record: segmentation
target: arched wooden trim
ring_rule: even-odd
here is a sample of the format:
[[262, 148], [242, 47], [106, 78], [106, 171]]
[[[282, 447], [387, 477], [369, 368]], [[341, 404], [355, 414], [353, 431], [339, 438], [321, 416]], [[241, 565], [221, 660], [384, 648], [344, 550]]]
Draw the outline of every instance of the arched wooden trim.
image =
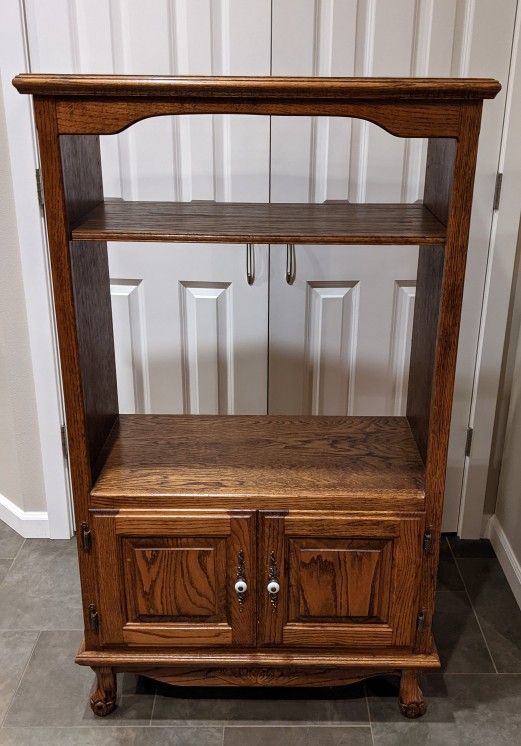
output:
[[[320, 116], [332, 116], [357, 118], [372, 122], [397, 137], [459, 137], [462, 103], [441, 105], [437, 104], [408, 102], [395, 103], [381, 102], [336, 102], [329, 100], [248, 100], [244, 102], [214, 99], [180, 99], [167, 101], [156, 99], [139, 100], [123, 99], [68, 99], [57, 99], [57, 121], [60, 134], [115, 134], [144, 119], [157, 116], [196, 114], [230, 114]], [[463, 105], [475, 107], [481, 104], [472, 103]]]

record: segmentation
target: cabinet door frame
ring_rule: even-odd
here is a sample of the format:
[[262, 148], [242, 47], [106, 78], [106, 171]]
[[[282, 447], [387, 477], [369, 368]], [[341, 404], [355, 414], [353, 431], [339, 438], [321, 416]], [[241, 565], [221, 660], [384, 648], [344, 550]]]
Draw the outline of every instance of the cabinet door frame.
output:
[[[260, 511], [259, 521], [258, 580], [258, 597], [259, 619], [258, 646], [376, 648], [389, 647], [412, 647], [416, 632], [424, 524], [424, 514], [406, 515], [362, 514], [338, 512], [301, 511], [279, 512]], [[312, 539], [323, 540], [325, 544], [334, 540], [372, 540], [380, 546], [388, 542], [382, 553], [387, 568], [389, 587], [385, 587], [385, 580], [379, 584], [387, 595], [388, 622], [360, 623], [321, 621], [314, 622], [289, 620], [298, 590], [290, 571], [292, 543], [296, 538], [308, 543]], [[272, 604], [266, 589], [272, 553], [275, 561], [280, 590], [276, 605]]]
[[[92, 519], [95, 559], [97, 566], [100, 627], [100, 641], [102, 645], [193, 647], [254, 647], [256, 639], [256, 566], [255, 561], [256, 511], [141, 510], [123, 509], [118, 512], [93, 512]], [[144, 547], [155, 537], [161, 540], [176, 539], [186, 542], [187, 549], [195, 548], [198, 538], [214, 551], [216, 556], [214, 573], [216, 581], [215, 594], [220, 597], [219, 608], [222, 618], [209, 621], [191, 621], [186, 618], [179, 622], [141, 621], [135, 619], [136, 598], [129, 604], [133, 591], [128, 584], [131, 575], [124, 567], [133, 541], [144, 539]], [[239, 570], [239, 556], [242, 551], [248, 590], [242, 604], [234, 588]], [[220, 578], [219, 567], [225, 576]]]

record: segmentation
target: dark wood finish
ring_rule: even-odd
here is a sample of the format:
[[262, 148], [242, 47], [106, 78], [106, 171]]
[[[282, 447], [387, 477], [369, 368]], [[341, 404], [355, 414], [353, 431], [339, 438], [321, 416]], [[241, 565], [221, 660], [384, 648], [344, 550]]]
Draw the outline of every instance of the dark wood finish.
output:
[[[270, 646], [281, 644], [292, 647], [309, 646], [316, 648], [331, 646], [350, 648], [370, 645], [375, 648], [392, 646], [403, 647], [411, 646], [414, 642], [417, 608], [417, 593], [421, 559], [421, 540], [423, 532], [423, 516], [402, 519], [373, 513], [368, 515], [306, 511], [286, 514], [261, 514], [259, 564], [259, 644]], [[275, 557], [280, 591], [274, 605], [267, 590], [268, 573], [271, 557]]]
[[[43, 177], [76, 519], [91, 526], [92, 548], [87, 552], [79, 541], [80, 569], [86, 632], [77, 663], [94, 667], [98, 676], [90, 704], [101, 715], [116, 707], [116, 671], [130, 671], [177, 683], [233, 685], [329, 685], [401, 670], [400, 705], [405, 717], [417, 717], [425, 711], [416, 672], [440, 666], [431, 631], [458, 334], [482, 99], [495, 97], [500, 85], [494, 80], [409, 79], [181, 78], [23, 75], [13, 81], [19, 91], [33, 93]], [[122, 417], [118, 420], [106, 250], [106, 239], [135, 240], [320, 243], [420, 243], [407, 418]], [[372, 121], [397, 136], [429, 137], [424, 205], [237, 205], [104, 202], [97, 135], [115, 133], [146, 117], [198, 113], [350, 116]], [[240, 569], [249, 585], [242, 599], [233, 588]], [[274, 577], [281, 586], [273, 604], [265, 588]], [[432, 548], [422, 549], [424, 529], [432, 533]], [[89, 612], [98, 623], [89, 627]]]
[[[74, 266], [69, 246], [70, 218], [90, 208], [98, 198], [103, 199], [99, 169], [99, 146], [96, 138], [88, 138], [73, 147], [69, 140], [65, 140], [63, 153], [57, 126], [55, 101], [51, 98], [35, 98], [34, 106], [41, 162], [54, 299], [66, 413], [70, 471], [74, 498], [76, 526], [88, 520], [88, 498], [93, 479], [92, 464], [97, 460], [97, 450], [117, 416], [117, 409], [109, 411], [114, 403], [115, 370], [111, 380], [103, 379], [97, 370], [100, 354], [92, 349], [93, 358], [89, 356], [87, 339], [93, 344], [99, 340], [102, 350], [108, 350], [113, 329], [105, 327], [92, 328], [89, 313], [99, 302], [98, 318], [108, 318], [106, 311], [109, 301], [105, 294], [109, 286], [99, 288], [85, 275], [85, 281], [90, 287], [94, 297], [81, 296], [79, 309], [75, 307], [74, 288], [74, 276], [78, 287], [82, 270], [88, 270], [82, 258]], [[96, 601], [96, 568], [91, 555], [81, 551], [80, 534], [77, 530], [86, 640], [90, 646], [97, 647], [97, 635], [90, 629], [88, 608]], [[104, 246], [99, 246], [99, 256], [93, 264], [94, 273], [102, 282], [104, 277]], [[89, 166], [81, 166], [80, 161], [86, 158], [93, 159]], [[82, 173], [84, 181], [73, 173], [77, 168]], [[101, 403], [100, 409], [95, 394], [97, 385]], [[102, 367], [106, 375], [111, 363]], [[93, 410], [86, 409], [93, 403]]]
[[[426, 356], [430, 354], [428, 348], [435, 336], [436, 341], [431, 372], [422, 371], [422, 362], [416, 358], [416, 366], [411, 368], [409, 376], [416, 379], [410, 401], [417, 386], [423, 385], [431, 389], [430, 401], [425, 400], [424, 418], [429, 424], [426, 454], [426, 488], [425, 497], [426, 525], [433, 538], [432, 545], [423, 562], [419, 605], [425, 616], [424, 628], [417, 633], [416, 646], [417, 652], [429, 652], [432, 648], [432, 618], [434, 611], [436, 583], [451, 414], [467, 250], [482, 104], [477, 102], [464, 108], [461, 113], [462, 132], [455, 149], [450, 142], [441, 147], [430, 143], [425, 195], [427, 205], [442, 219], [447, 215], [447, 233], [439, 298], [439, 309], [435, 332], [434, 327], [436, 315], [432, 307], [436, 301], [439, 275], [426, 282], [423, 291], [431, 296], [429, 316], [432, 325], [430, 330], [423, 329], [426, 336]], [[420, 330], [412, 333], [421, 334], [422, 323], [415, 318], [414, 325], [420, 325]], [[425, 263], [425, 249], [421, 255]]]
[[310, 671], [299, 669], [267, 667], [263, 668], [228, 668], [211, 669], [195, 668], [165, 670], [164, 668], [156, 668], [140, 671], [141, 675], [170, 684], [180, 686], [207, 686], [276, 687], [320, 687], [343, 686], [361, 681], [370, 677], [396, 673], [395, 671], [384, 669], [370, 672], [366, 669], [353, 669], [343, 672], [337, 668], [314, 669]]
[[[255, 642], [255, 516], [248, 512], [237, 513], [198, 511], [141, 511], [129, 510], [114, 514], [94, 514], [92, 518], [93, 533], [96, 537], [95, 550], [99, 569], [98, 584], [100, 611], [100, 639], [103, 644], [123, 644], [143, 646], [205, 647], [237, 645], [252, 646]], [[238, 603], [234, 587], [239, 552], [243, 553], [248, 590], [242, 604]], [[111, 569], [110, 573], [103, 572], [109, 559]]]
[[93, 96], [166, 97], [246, 99], [255, 98], [286, 98], [291, 100], [301, 98], [380, 99], [396, 101], [401, 99], [460, 100], [494, 98], [501, 88], [498, 81], [486, 78], [395, 78], [275, 77], [239, 77], [171, 76], [38, 74], [31, 73], [17, 75], [12, 81], [18, 92], [54, 96]]
[[117, 706], [116, 700], [117, 694], [117, 683], [115, 674], [112, 668], [108, 667], [97, 667], [93, 669], [96, 674], [96, 681], [92, 689], [90, 696], [90, 704], [95, 716], [103, 717], [113, 712]]
[[424, 700], [423, 695], [418, 683], [418, 676], [416, 671], [412, 670], [403, 670], [401, 676], [399, 698], [400, 711], [406, 718], [415, 719], [425, 714], [427, 708]]
[[299, 500], [312, 499], [306, 506], [314, 507], [317, 500], [339, 497], [348, 507], [356, 497], [376, 505], [378, 500], [401, 501], [410, 510], [423, 501], [423, 465], [406, 419], [397, 417], [337, 417], [121, 415], [118, 431], [103, 469], [92, 490], [96, 507], [99, 499], [115, 499], [114, 507], [121, 498], [176, 498], [175, 505], [181, 505], [177, 498], [192, 498], [191, 507], [206, 507], [205, 499], [219, 497], [219, 506], [228, 507], [239, 501], [248, 506], [276, 497], [286, 501], [295, 495]]
[[241, 649], [231, 652], [225, 649], [187, 649], [149, 648], [145, 649], [117, 647], [96, 650], [86, 649], [84, 643], [76, 655], [76, 662], [81, 665], [114, 667], [117, 671], [126, 667], [134, 671], [149, 667], [188, 668], [204, 667], [210, 669], [227, 667], [236, 668], [250, 667], [255, 668], [274, 667], [307, 669], [310, 673], [314, 670], [327, 668], [354, 669], [367, 668], [370, 676], [374, 670], [419, 669], [437, 669], [441, 666], [436, 650], [429, 654], [416, 654], [410, 650], [396, 649], [383, 649], [376, 651], [370, 649], [342, 650], [340, 657], [337, 650], [320, 649], [315, 651], [280, 648], [272, 650], [261, 649], [251, 650]]
[[420, 246], [419, 250], [412, 338], [411, 343], [410, 366], [407, 406], [407, 418], [424, 464], [427, 459], [427, 449], [430, 423], [434, 362], [437, 338], [440, 297], [444, 262], [444, 246], [429, 247]]
[[71, 241], [70, 246], [70, 254], [72, 281], [76, 313], [77, 340], [82, 379], [82, 389], [86, 418], [87, 440], [91, 473], [95, 477], [99, 467], [100, 455], [110, 433], [117, 421], [118, 414], [118, 400], [115, 367], [115, 358], [110, 297], [110, 282], [106, 244], [101, 242], [85, 242]]
[[445, 227], [432, 213], [420, 204], [363, 204], [341, 203], [307, 204], [219, 203], [208, 201], [197, 201], [185, 203], [153, 202], [132, 202], [120, 200], [107, 200], [97, 206], [72, 229], [72, 238], [82, 240], [200, 242], [257, 243], [384, 244], [438, 244], [444, 241]]
[[[76, 242], [70, 242], [70, 261], [76, 318], [76, 328], [87, 431], [87, 439], [91, 469], [94, 474], [104, 444], [117, 419], [118, 405], [107, 249], [106, 242], [98, 241], [93, 245]], [[80, 216], [91, 209], [103, 199], [100, 145], [98, 136], [74, 136], [62, 135], [59, 139], [66, 215], [69, 228], [76, 223]]]
[[333, 102], [327, 99], [274, 100], [258, 99], [244, 100], [216, 99], [146, 99], [108, 99], [100, 100], [79, 98], [72, 103], [70, 99], [57, 100], [57, 117], [60, 134], [115, 134], [143, 119], [153, 116], [204, 114], [278, 115], [355, 117], [373, 122], [394, 135], [402, 137], [456, 137], [460, 132], [460, 115], [462, 105], [451, 103], [404, 101], [400, 103], [368, 102], [363, 101]]

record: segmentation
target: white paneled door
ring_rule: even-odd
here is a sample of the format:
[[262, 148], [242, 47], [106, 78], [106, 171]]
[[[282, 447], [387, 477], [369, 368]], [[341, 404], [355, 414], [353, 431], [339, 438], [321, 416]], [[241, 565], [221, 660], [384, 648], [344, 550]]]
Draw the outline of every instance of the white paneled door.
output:
[[391, 415], [403, 415], [405, 409], [415, 287], [414, 274], [417, 251], [414, 247], [295, 246], [294, 284], [287, 283], [286, 268], [289, 264], [286, 247], [272, 246], [270, 265], [270, 367], [269, 408], [272, 413]]
[[[109, 246], [119, 396], [122, 411], [220, 413], [402, 414], [405, 407], [417, 256], [415, 247], [295, 246], [294, 283], [287, 283], [287, 246], [255, 246], [255, 281], [249, 285], [246, 275], [246, 246], [119, 244]], [[32, 71], [38, 72], [363, 76], [492, 76], [507, 80], [516, 0], [236, 0], [25, 0]], [[304, 202], [347, 200], [354, 202], [412, 202], [422, 197], [426, 142], [397, 139], [370, 123], [335, 118], [228, 116], [188, 116], [145, 120], [117, 136], [101, 138], [105, 196], [132, 199]], [[463, 470], [465, 433], [468, 422], [481, 302], [492, 213], [492, 195], [500, 143], [504, 94], [486, 105], [476, 187], [480, 213], [471, 238], [471, 274], [464, 307], [463, 346], [457, 376], [445, 528], [456, 530]]]
[[266, 412], [268, 312], [268, 246], [259, 244], [254, 247], [254, 283], [249, 285], [246, 274], [246, 247], [238, 245], [188, 244], [145, 244], [120, 244], [114, 243], [109, 252], [119, 400], [121, 411], [127, 412], [237, 414]]

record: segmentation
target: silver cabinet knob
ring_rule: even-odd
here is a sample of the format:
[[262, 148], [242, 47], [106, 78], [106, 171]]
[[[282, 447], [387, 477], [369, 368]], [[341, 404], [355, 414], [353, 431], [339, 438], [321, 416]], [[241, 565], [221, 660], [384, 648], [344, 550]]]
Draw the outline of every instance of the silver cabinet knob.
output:
[[269, 582], [267, 586], [267, 590], [270, 595], [274, 595], [278, 594], [280, 590], [280, 586], [278, 582], [275, 580], [273, 580]]
[[239, 594], [244, 594], [247, 590], [248, 587], [246, 582], [243, 578], [239, 578], [236, 582], [234, 588], [235, 586], [235, 591]]

